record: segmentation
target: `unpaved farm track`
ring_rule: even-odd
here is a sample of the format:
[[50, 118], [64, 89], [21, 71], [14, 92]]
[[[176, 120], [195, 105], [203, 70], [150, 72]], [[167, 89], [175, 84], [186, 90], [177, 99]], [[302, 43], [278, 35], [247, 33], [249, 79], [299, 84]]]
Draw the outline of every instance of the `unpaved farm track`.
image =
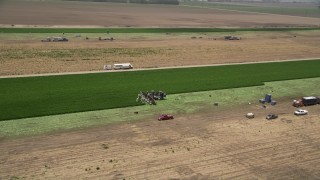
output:
[[[7, 139], [0, 140], [0, 178], [7, 179], [14, 177], [30, 179], [141, 179], [215, 179], [219, 178], [244, 179], [320, 179], [320, 135], [319, 106], [307, 107], [311, 115], [300, 117], [292, 116], [293, 109], [288, 101], [278, 106], [264, 109], [254, 105], [233, 109], [231, 116], [229, 110], [213, 110], [188, 116], [180, 116], [173, 120], [160, 122], [151, 119], [125, 124], [116, 124], [111, 126], [25, 138]], [[270, 121], [263, 119], [268, 112], [275, 112], [281, 114], [278, 119]], [[256, 119], [246, 120], [242, 114], [247, 111], [256, 111]]]

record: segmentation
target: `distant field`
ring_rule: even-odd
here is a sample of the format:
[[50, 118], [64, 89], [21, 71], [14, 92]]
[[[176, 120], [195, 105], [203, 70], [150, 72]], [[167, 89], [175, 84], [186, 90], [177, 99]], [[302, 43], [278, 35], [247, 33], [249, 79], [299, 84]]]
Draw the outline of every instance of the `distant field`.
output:
[[[76, 33], [0, 33], [0, 76], [11, 75], [73, 72], [90, 71], [97, 71], [102, 70], [104, 64], [112, 64], [129, 62], [133, 64], [135, 68], [144, 68], [217, 64], [268, 61], [276, 61], [292, 59], [318, 59], [320, 56], [320, 30], [309, 30], [305, 31], [301, 30], [293, 31], [253, 31], [219, 32], [175, 33]], [[50, 37], [57, 37], [62, 36], [68, 38], [70, 42], [56, 43], [41, 42], [41, 40]], [[242, 41], [225, 41], [223, 37], [227, 35], [232, 35], [241, 37]], [[108, 38], [113, 37], [115, 41], [99, 41], [97, 37]], [[90, 40], [85, 40], [87, 36]]]
[[254, 86], [262, 85], [264, 82], [316, 77], [320, 77], [320, 60], [314, 60], [312, 61], [305, 61], [289, 62], [223, 66], [160, 70], [146, 71], [135, 71], [119, 73], [107, 73], [59, 76], [41, 77], [22, 78], [0, 79], [0, 100], [1, 98], [0, 107], [1, 111], [0, 120], [6, 120], [47, 115], [115, 108], [139, 105], [135, 100], [139, 91], [162, 90], [170, 94], [232, 88]]
[[65, 26], [108, 27], [216, 27], [241, 27], [245, 28], [252, 27], [302, 27], [319, 26], [319, 24], [314, 18], [300, 17], [294, 18], [275, 15], [260, 14], [256, 14], [244, 12], [235, 12], [223, 10], [206, 8], [191, 7], [167, 5], [148, 5], [134, 4], [114, 3], [92, 2], [40, 1], [23, 1], [15, 0], [13, 1], [7, 0], [1, 2], [0, 9], [0, 25], [13, 25], [17, 26], [19, 25], [35, 27], [36, 26], [50, 26], [61, 27]]
[[320, 27], [310, 27], [308, 28], [303, 28], [0, 28], [0, 33], [190, 33], [213, 32], [226, 32], [249, 31], [280, 31], [278, 32], [285, 31], [295, 31], [316, 30], [320, 30]]
[[[264, 6], [259, 5], [259, 3], [252, 4], [248, 3], [247, 4], [233, 3], [217, 3], [213, 2], [209, 3], [203, 2], [189, 2], [185, 3], [181, 4], [184, 5], [196, 6], [213, 8], [229, 10], [245, 11], [249, 12], [268, 13], [272, 14], [291, 15], [295, 16], [312, 17], [320, 17], [320, 10], [316, 5], [307, 7], [305, 6], [301, 7], [297, 6], [293, 7], [281, 6], [280, 7], [275, 3], [273, 7], [264, 5]], [[269, 4], [272, 5], [272, 3]]]
[[252, 6], [265, 7], [281, 7], [292, 8], [296, 7], [301, 8], [316, 8], [317, 6], [317, 2], [314, 0], [312, 2], [312, 0], [308, 2], [301, 2], [297, 3], [293, 2], [225, 2], [225, 4], [229, 4], [244, 5]]

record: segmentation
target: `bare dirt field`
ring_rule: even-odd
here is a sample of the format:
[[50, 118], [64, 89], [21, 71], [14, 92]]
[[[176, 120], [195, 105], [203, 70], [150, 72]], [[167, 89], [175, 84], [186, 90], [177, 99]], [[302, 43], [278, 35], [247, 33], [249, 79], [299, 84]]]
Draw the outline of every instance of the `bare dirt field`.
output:
[[294, 2], [231, 2], [227, 3], [222, 3], [225, 4], [245, 5], [261, 7], [277, 7], [294, 8], [296, 7], [301, 8], [312, 8], [317, 7], [317, 3], [315, 2], [300, 2], [298, 3]]
[[124, 37], [125, 35], [113, 34], [116, 40], [112, 42], [108, 41], [98, 41], [98, 35], [93, 34], [89, 35], [90, 39], [85, 41], [84, 37], [76, 38], [70, 34], [70, 42], [60, 43], [40, 42], [41, 38], [35, 39], [17, 39], [13, 38], [0, 40], [0, 75], [14, 75], [69, 72], [88, 71], [102, 70], [104, 64], [122, 63], [127, 62], [132, 63], [135, 68], [144, 68], [195, 65], [200, 65], [230, 63], [268, 61], [276, 61], [289, 59], [320, 58], [320, 36], [319, 31], [306, 31], [302, 32], [259, 32], [251, 32], [236, 34], [243, 38], [239, 41], [227, 41], [223, 40], [223, 36], [228, 34], [224, 33], [192, 34], [174, 35], [176, 34], [162, 35], [153, 34], [148, 36], [136, 34], [129, 37]]
[[[291, 100], [285, 100], [276, 106], [263, 109], [259, 106], [251, 104], [233, 108], [212, 107], [193, 114], [184, 114], [176, 115], [174, 120], [161, 122], [155, 120], [157, 116], [134, 122], [113, 124], [101, 127], [73, 130], [69, 132], [57, 132], [32, 137], [0, 138], [0, 179], [127, 179], [283, 179], [320, 179], [320, 112], [320, 105], [305, 108], [311, 113], [307, 116], [297, 117], [293, 115], [294, 108], [290, 106]], [[40, 42], [43, 37], [31, 35], [27, 38], [0, 36], [0, 75], [35, 74], [102, 70], [104, 64], [130, 62], [137, 68], [143, 68], [262, 61], [275, 61], [291, 59], [320, 58], [320, 31], [305, 31], [307, 32], [235, 33], [243, 38], [239, 41], [223, 41], [224, 33], [192, 34], [178, 35], [174, 34], [160, 35], [135, 35], [128, 37], [114, 34], [115, 41], [97, 41], [98, 35], [89, 34], [89, 40], [84, 40], [84, 36], [76, 39], [74, 34], [65, 34], [71, 41], [64, 43], [50, 43]], [[283, 26], [319, 26], [319, 19], [276, 15], [267, 15], [173, 6], [135, 5], [126, 6], [117, 4], [91, 3], [68, 2], [0, 1], [0, 24], [40, 25], [45, 26], [67, 25], [82, 26], [129, 26], [144, 27], [149, 26], [175, 27], [179, 26], [198, 27], [260, 27]], [[271, 112], [279, 113], [279, 118], [271, 121], [265, 120], [265, 115]], [[255, 112], [256, 118], [248, 121], [244, 116], [244, 112]]]
[[117, 26], [126, 27], [148, 27], [152, 26], [159, 27], [223, 27], [270, 27], [303, 26], [319, 26], [320, 22], [319, 18], [296, 17], [277, 15], [273, 15], [254, 13], [234, 12], [223, 10], [189, 7], [169, 5], [131, 5], [111, 3], [77, 2], [49, 1], [27, 1], [7, 0], [0, 2], [0, 24], [11, 25], [35, 25], [50, 26], [65, 25], [82, 26], [96, 26], [113, 27]]
[[[291, 101], [283, 101], [279, 105], [265, 109], [255, 105], [247, 105], [237, 108], [233, 108], [231, 114], [229, 109], [209, 109], [203, 112], [187, 116], [177, 116], [174, 120], [161, 122], [155, 121], [156, 117], [126, 124], [116, 124], [104, 127], [57, 133], [32, 137], [0, 140], [0, 179], [18, 178], [25, 179], [174, 179], [320, 179], [320, 136], [319, 131], [320, 123], [319, 119], [320, 105], [306, 107], [310, 115], [298, 117], [293, 115], [294, 107], [290, 106]], [[278, 119], [270, 121], [263, 119], [268, 112], [274, 112], [280, 114]], [[256, 119], [247, 120], [242, 113], [251, 111], [256, 113]]]

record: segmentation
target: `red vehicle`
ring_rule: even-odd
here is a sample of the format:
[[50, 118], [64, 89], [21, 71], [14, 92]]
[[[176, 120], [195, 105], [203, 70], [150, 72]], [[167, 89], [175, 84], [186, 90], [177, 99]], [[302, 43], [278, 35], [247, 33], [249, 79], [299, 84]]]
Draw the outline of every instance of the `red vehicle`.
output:
[[158, 119], [159, 121], [166, 120], [174, 119], [175, 118], [171, 115], [165, 114], [161, 114], [163, 115], [160, 115]]

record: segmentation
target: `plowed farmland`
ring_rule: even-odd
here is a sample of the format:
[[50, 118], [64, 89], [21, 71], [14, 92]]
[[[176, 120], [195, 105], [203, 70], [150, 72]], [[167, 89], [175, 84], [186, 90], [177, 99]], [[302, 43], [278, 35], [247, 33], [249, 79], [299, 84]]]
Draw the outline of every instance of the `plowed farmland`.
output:
[[[217, 178], [256, 179], [320, 179], [320, 156], [319, 111], [320, 106], [308, 107], [310, 115], [303, 117], [296, 117], [291, 114], [295, 108], [290, 106], [291, 101], [283, 101], [275, 108], [271, 107], [266, 109], [262, 109], [253, 105], [237, 108], [230, 109], [197, 113], [192, 115], [176, 117], [173, 121], [159, 122], [149, 118], [144, 121], [113, 125], [97, 128], [26, 138], [0, 141], [0, 178], [7, 179], [13, 178], [28, 179], [145, 179], [213, 179]], [[255, 119], [250, 120], [244, 119], [243, 110], [253, 110], [257, 113]], [[279, 113], [280, 117], [276, 120], [268, 121], [264, 119], [265, 114], [271, 112]]]
[[[0, 34], [0, 75], [15, 75], [47, 73], [55, 73], [102, 70], [104, 64], [109, 64], [131, 62], [135, 68], [145, 68], [192, 65], [200, 65], [230, 63], [269, 61], [275, 61], [291, 59], [316, 58], [320, 58], [320, 30], [313, 31], [266, 32], [206, 33], [180, 33], [167, 34], [163, 33], [139, 34], [126, 34], [116, 33], [107, 35], [105, 34], [82, 34], [82, 37], [76, 38], [73, 33], [63, 35], [69, 38], [70, 42], [60, 43], [39, 42], [43, 39], [49, 36], [61, 36], [62, 34]], [[235, 35], [239, 36], [243, 39], [239, 41], [226, 41], [222, 39], [226, 35]], [[99, 41], [97, 37], [115, 37], [114, 42], [104, 41]], [[85, 40], [86, 36], [90, 40]]]
[[[28, 116], [23, 113], [37, 112], [36, 116], [53, 114], [43, 112], [43, 107], [54, 111], [51, 107], [56, 102], [62, 103], [57, 108], [69, 108], [73, 106], [92, 105], [119, 102], [119, 98], [110, 100], [110, 93], [103, 89], [98, 91], [90, 84], [98, 80], [94, 78], [85, 82], [86, 75], [78, 75], [85, 78], [75, 81], [57, 81], [61, 86], [59, 90], [50, 77], [29, 78], [33, 80], [48, 80], [28, 85], [27, 78], [16, 79], [11, 82], [2, 79], [1, 101], [9, 100], [0, 110], [3, 115], [12, 115], [9, 121], [1, 121], [0, 152], [0, 179], [110, 179], [114, 180], [161, 179], [320, 179], [320, 105], [304, 107], [310, 113], [305, 116], [293, 116], [292, 99], [308, 95], [318, 96], [318, 80], [302, 79], [299, 83], [279, 82], [283, 87], [270, 84], [254, 89], [243, 89], [239, 91], [232, 89], [198, 95], [194, 93], [172, 95], [168, 94], [167, 104], [152, 106], [143, 106], [138, 110], [133, 108], [119, 109], [112, 111], [76, 113], [44, 117], [15, 119]], [[251, 31], [231, 32], [147, 33], [91, 33], [81, 32], [0, 33], [0, 76], [51, 73], [60, 73], [102, 70], [104, 64], [130, 63], [137, 69], [178, 66], [289, 60], [290, 59], [320, 59], [320, 30], [310, 30], [255, 32]], [[212, 27], [229, 28], [240, 27], [244, 28], [287, 27], [319, 27], [319, 18], [253, 13], [184, 6], [122, 4], [93, 2], [35, 1], [7, 0], [0, 0], [0, 27], [58, 27], [103, 28], [118, 27]], [[307, 69], [304, 61], [295, 66], [291, 74], [292, 78], [312, 77], [308, 73], [318, 74], [318, 63]], [[287, 68], [278, 66], [262, 70], [265, 80], [284, 80], [288, 75], [283, 70]], [[260, 94], [271, 93], [276, 97], [278, 105], [262, 107], [257, 101]], [[101, 85], [133, 92], [132, 103], [141, 87], [134, 89], [126, 84], [110, 85], [102, 78]], [[199, 86], [196, 74], [189, 73], [186, 79], [193, 82], [175, 88], [187, 89]], [[159, 114], [173, 112], [175, 120], [163, 121], [156, 121]], [[238, 72], [234, 83], [227, 78], [224, 82], [234, 85], [243, 82], [243, 74], [235, 69], [229, 72]], [[69, 42], [40, 42], [48, 37], [67, 37]], [[261, 68], [255, 68], [247, 79], [261, 78], [258, 72]], [[279, 114], [279, 119], [268, 121], [264, 117], [269, 113]], [[241, 37], [240, 41], [227, 41], [222, 38], [228, 35]], [[156, 82], [158, 78], [172, 79], [167, 74], [155, 77], [147, 82]], [[254, 112], [256, 117], [249, 120], [243, 116], [248, 112]], [[122, 73], [123, 79], [130, 80], [129, 74], [142, 72], [141, 71]], [[284, 75], [279, 79], [267, 79], [278, 72]], [[223, 78], [226, 70], [210, 78], [211, 83], [219, 75]], [[113, 41], [100, 41], [98, 37], [107, 38], [113, 37]], [[53, 91], [45, 94], [38, 93], [47, 88]], [[67, 99], [67, 90], [73, 95], [74, 99]], [[57, 113], [77, 112], [78, 108], [74, 111], [65, 111]], [[174, 87], [179, 81], [166, 86]], [[146, 86], [146, 90], [151, 90], [155, 87]], [[249, 85], [261, 85], [260, 81]], [[121, 91], [114, 89], [115, 95]], [[160, 70], [167, 73], [171, 70]], [[140, 79], [146, 79], [142, 74]]]
[[76, 2], [54, 1], [13, 1], [7, 0], [0, 3], [0, 24], [15, 25], [26, 25], [63, 26], [69, 25], [78, 26], [92, 26], [115, 27], [119, 26], [124, 27], [148, 27], [152, 26], [161, 27], [221, 27], [269, 27], [302, 26], [319, 26], [319, 18], [296, 17], [277, 15], [273, 15], [239, 12], [235, 12], [223, 10], [189, 7], [169, 5], [133, 5], [110, 3]]

